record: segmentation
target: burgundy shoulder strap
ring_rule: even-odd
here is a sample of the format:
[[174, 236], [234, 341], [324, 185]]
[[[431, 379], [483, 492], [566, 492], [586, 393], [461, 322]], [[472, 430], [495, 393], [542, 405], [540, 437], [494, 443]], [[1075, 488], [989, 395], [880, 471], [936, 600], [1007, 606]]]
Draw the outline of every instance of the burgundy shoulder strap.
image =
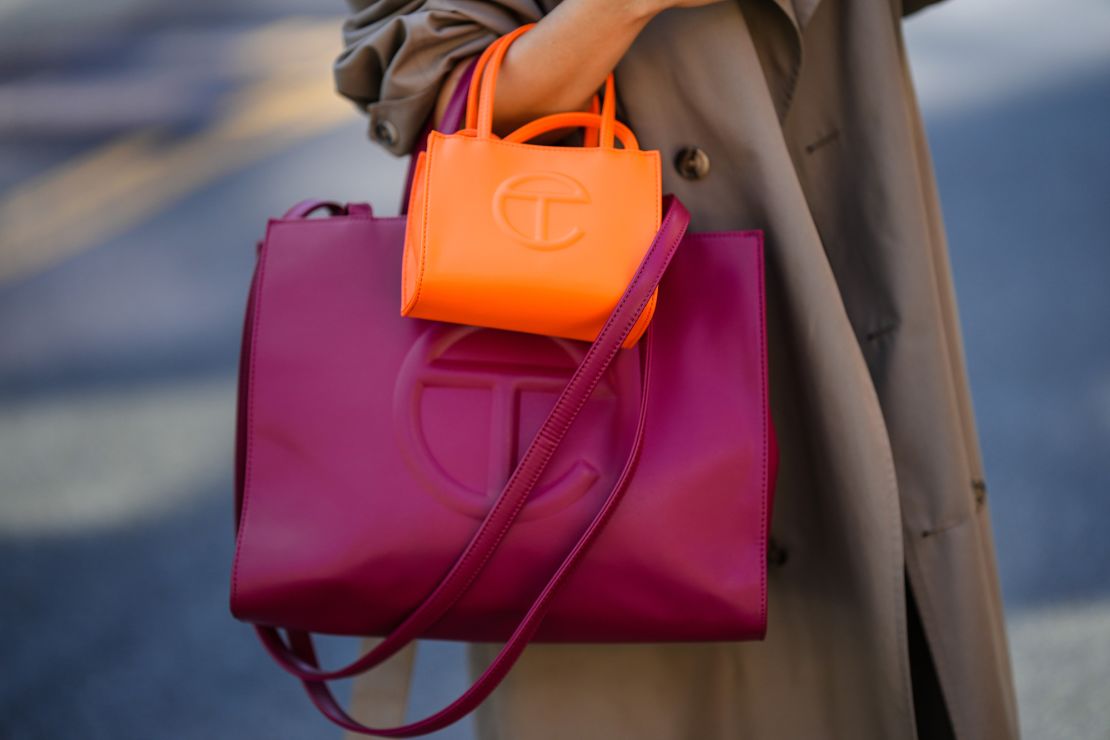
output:
[[371, 728], [357, 722], [341, 708], [324, 681], [352, 676], [374, 667], [423, 634], [465, 593], [502, 542], [567, 432], [613, 360], [658, 285], [689, 224], [689, 214], [678, 199], [666, 195], [662, 225], [626, 291], [567, 384], [509, 480], [455, 564], [429, 596], [402, 624], [369, 652], [345, 668], [327, 672], [319, 667], [309, 634], [290, 630], [288, 644], [275, 628], [256, 626], [262, 641], [278, 663], [302, 679], [313, 702], [331, 720], [351, 731], [385, 737], [408, 737], [429, 733], [455, 722], [476, 707], [499, 684], [538, 628], [556, 592], [589, 548], [619, 502], [635, 464], [644, 429], [652, 343], [650, 327], [645, 342], [645, 372], [636, 434], [622, 473], [603, 504], [490, 666], [461, 697], [444, 709], [418, 722], [391, 728]]

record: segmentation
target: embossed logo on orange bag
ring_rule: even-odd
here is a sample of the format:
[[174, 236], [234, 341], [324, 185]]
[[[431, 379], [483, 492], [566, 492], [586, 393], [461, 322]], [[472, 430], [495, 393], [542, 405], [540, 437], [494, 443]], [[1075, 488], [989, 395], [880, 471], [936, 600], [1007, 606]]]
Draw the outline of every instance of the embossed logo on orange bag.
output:
[[[495, 191], [492, 205], [495, 221], [507, 233], [519, 239], [530, 247], [543, 250], [560, 249], [568, 246], [579, 239], [585, 232], [573, 219], [573, 210], [558, 205], [590, 204], [590, 197], [584, 186], [571, 176], [557, 172], [538, 172], [511, 176], [502, 182]], [[565, 223], [571, 224], [563, 229], [559, 226]]]

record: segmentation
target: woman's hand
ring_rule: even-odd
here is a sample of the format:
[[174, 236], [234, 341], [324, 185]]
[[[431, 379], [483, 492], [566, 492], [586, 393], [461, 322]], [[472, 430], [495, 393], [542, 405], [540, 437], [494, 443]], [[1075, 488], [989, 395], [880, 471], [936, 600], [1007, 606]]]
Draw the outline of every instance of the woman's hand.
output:
[[[590, 100], [645, 25], [658, 13], [669, 8], [707, 5], [721, 0], [564, 0], [551, 12], [542, 18], [533, 29], [516, 40], [505, 55], [498, 78], [493, 124], [496, 134], [505, 135], [525, 123], [551, 113], [587, 109]], [[435, 123], [440, 123], [448, 101], [466, 65], [460, 62], [442, 87], [436, 106]]]

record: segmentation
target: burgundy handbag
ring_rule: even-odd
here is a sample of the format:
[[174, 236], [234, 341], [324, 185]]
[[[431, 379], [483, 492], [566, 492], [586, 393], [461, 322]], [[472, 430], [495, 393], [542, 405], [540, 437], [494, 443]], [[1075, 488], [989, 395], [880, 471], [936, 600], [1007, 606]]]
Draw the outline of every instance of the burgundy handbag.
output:
[[[368, 205], [305, 202], [267, 225], [247, 303], [240, 362], [236, 457], [236, 546], [230, 604], [235, 617], [253, 624], [275, 661], [302, 680], [316, 706], [332, 720], [351, 731], [406, 738], [440, 729], [466, 715], [494, 689], [529, 642], [632, 642], [761, 640], [766, 627], [766, 550], [777, 453], [768, 405], [761, 232], [686, 233], [689, 216], [677, 199], [666, 196], [661, 228], [629, 286], [593, 344], [407, 318], [398, 315], [404, 218], [374, 218]], [[325, 683], [370, 670], [417, 638], [505, 642], [503, 650], [470, 689], [441, 712], [402, 727], [368, 728], [347, 715]], [[349, 666], [328, 671], [319, 667], [309, 634], [385, 637]], [[633, 349], [620, 346], [658, 285], [658, 306], [647, 334]], [[464, 78], [448, 110], [457, 127], [466, 85]]]

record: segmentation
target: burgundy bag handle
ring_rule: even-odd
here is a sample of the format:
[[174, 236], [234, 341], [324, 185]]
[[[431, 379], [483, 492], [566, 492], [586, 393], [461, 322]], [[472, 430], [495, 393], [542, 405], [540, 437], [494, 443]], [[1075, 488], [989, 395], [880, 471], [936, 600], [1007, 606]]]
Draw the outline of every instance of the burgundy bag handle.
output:
[[[455, 133], [461, 126], [465, 115], [469, 88], [478, 58], [474, 57], [469, 63], [460, 77], [444, 111], [442, 129], [446, 133]], [[402, 215], [407, 213], [409, 196], [414, 180], [418, 154], [426, 150], [429, 136], [434, 127], [434, 109], [419, 136], [409, 162], [400, 209]]]
[[598, 512], [537, 597], [501, 651], [471, 687], [447, 707], [417, 722], [391, 728], [371, 728], [356, 721], [339, 704], [324, 681], [332, 678], [349, 677], [379, 664], [414, 640], [462, 597], [500, 545], [566, 434], [615, 357], [657, 287], [689, 224], [689, 213], [672, 194], [664, 197], [665, 211], [661, 227], [627, 289], [569, 381], [511, 477], [463, 553], [429, 597], [387, 637], [359, 660], [338, 671], [323, 671], [319, 668], [310, 634], [290, 629], [288, 645], [275, 627], [255, 626], [271, 655], [285, 668], [301, 678], [315, 706], [333, 722], [351, 731], [385, 737], [409, 737], [430, 733], [454, 723], [478, 706], [500, 683], [538, 628], [558, 590], [602, 530], [621, 499], [641, 448], [647, 409], [652, 333], [650, 327], [646, 338], [645, 367], [637, 426], [631, 452], [617, 481]]

